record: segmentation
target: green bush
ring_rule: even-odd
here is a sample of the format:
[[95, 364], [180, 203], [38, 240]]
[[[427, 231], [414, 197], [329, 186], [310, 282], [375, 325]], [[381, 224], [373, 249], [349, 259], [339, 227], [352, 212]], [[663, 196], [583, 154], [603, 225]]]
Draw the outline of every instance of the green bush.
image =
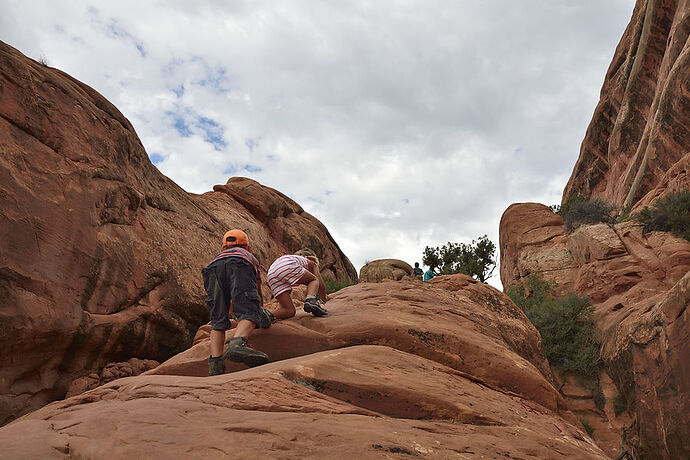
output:
[[620, 394], [616, 394], [612, 399], [612, 403], [614, 411], [615, 416], [617, 417], [627, 409], [625, 401], [621, 395]]
[[599, 198], [587, 201], [581, 200], [574, 200], [569, 206], [563, 205], [560, 210], [560, 214], [564, 220], [566, 230], [570, 232], [582, 225], [601, 223], [600, 222], [610, 223], [614, 222], [614, 218], [612, 214], [615, 209], [614, 206]]
[[690, 240], [690, 190], [681, 190], [681, 191], [670, 193], [664, 197], [654, 202], [651, 208], [646, 207], [633, 218], [643, 224], [643, 233], [645, 234], [651, 231], [663, 231], [670, 232], [675, 236]]
[[486, 234], [468, 244], [464, 243], [453, 243], [449, 242], [445, 245], [438, 247], [425, 247], [422, 262], [435, 272], [442, 274], [452, 274], [463, 273], [483, 282], [490, 278], [496, 266], [495, 254], [496, 250], [495, 244], [490, 240]]
[[589, 299], [570, 292], [563, 296], [554, 296], [554, 289], [557, 283], [544, 281], [536, 274], [530, 274], [523, 285], [512, 286], [505, 292], [516, 304], [522, 308], [528, 318], [540, 333], [544, 349], [550, 364], [562, 372], [572, 372], [584, 377], [598, 377], [600, 369], [600, 343], [596, 333], [593, 316], [593, 307]]
[[579, 419], [581, 423], [590, 437], [592, 436], [594, 432], [594, 428], [591, 425], [586, 419], [582, 418]]
[[606, 398], [603, 392], [603, 391], [599, 385], [598, 385], [594, 388], [593, 393], [593, 401], [595, 405], [598, 409], [603, 411], [605, 408], [606, 402]]
[[329, 294], [333, 293], [345, 287], [355, 284], [355, 283], [348, 281], [340, 281], [324, 278], [323, 280], [326, 288], [326, 292]]

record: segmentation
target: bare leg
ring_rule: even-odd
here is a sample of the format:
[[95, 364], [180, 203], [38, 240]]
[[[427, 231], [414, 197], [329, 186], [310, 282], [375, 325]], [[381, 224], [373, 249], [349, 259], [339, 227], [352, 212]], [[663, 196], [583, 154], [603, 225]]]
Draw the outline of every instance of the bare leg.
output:
[[276, 298], [278, 300], [280, 308], [272, 312], [275, 315], [276, 319], [284, 319], [289, 318], [295, 316], [296, 310], [293, 302], [291, 298], [291, 291], [287, 291], [278, 295]]
[[239, 321], [234, 333], [234, 338], [239, 337], [243, 337], [248, 338], [255, 328], [256, 328], [256, 324], [252, 321], [244, 319]]
[[298, 281], [298, 285], [299, 284], [307, 285], [307, 296], [316, 296], [319, 286], [319, 282], [317, 278], [312, 272], [306, 271]]
[[211, 357], [218, 357], [222, 355], [224, 346], [225, 336], [225, 330], [218, 330], [212, 329], [210, 333], [210, 339]]

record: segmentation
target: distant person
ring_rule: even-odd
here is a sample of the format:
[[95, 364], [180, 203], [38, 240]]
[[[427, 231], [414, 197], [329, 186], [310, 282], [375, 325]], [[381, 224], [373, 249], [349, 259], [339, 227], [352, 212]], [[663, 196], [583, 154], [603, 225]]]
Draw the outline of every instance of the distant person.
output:
[[435, 272], [430, 268], [424, 273], [423, 277], [423, 281], [428, 281], [436, 276]]
[[[268, 328], [274, 319], [272, 314], [263, 308], [259, 262], [249, 250], [248, 236], [241, 230], [234, 229], [225, 233], [220, 253], [202, 270], [204, 285], [207, 295], [206, 304], [210, 311], [211, 324], [210, 341], [211, 354], [208, 359], [209, 376], [223, 374], [225, 370], [225, 359], [240, 362], [252, 367], [264, 364], [269, 360], [268, 355], [252, 348], [248, 345], [248, 338], [256, 327]], [[225, 333], [231, 326], [230, 317], [232, 313], [238, 322], [232, 338], [228, 342], [227, 350], [223, 353]]]
[[273, 311], [276, 319], [285, 319], [295, 316], [296, 310], [291, 297], [292, 286], [307, 285], [307, 295], [303, 308], [305, 312], [311, 313], [315, 316], [320, 317], [328, 314], [327, 310], [320, 304], [316, 296], [317, 291], [324, 303], [330, 300], [326, 292], [325, 284], [320, 274], [319, 261], [315, 253], [309, 249], [303, 249], [292, 255], [284, 255], [275, 260], [268, 270], [267, 280], [273, 295], [278, 301], [280, 308]]
[[415, 261], [415, 265], [413, 270], [413, 274], [415, 279], [421, 279], [423, 274], [423, 270], [419, 267], [419, 263]]

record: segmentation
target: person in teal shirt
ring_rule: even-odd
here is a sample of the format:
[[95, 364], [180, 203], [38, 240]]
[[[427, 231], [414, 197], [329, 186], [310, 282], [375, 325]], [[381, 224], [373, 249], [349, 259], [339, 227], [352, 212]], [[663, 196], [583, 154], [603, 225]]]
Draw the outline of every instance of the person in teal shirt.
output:
[[424, 273], [423, 277], [423, 281], [428, 281], [434, 277], [437, 276], [431, 268]]

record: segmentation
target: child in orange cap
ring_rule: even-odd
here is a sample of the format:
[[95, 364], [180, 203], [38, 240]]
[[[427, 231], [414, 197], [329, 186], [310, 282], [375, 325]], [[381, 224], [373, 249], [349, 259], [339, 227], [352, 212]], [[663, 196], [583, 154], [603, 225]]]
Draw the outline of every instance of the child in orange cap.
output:
[[[225, 359], [241, 362], [251, 367], [265, 364], [269, 359], [268, 355], [248, 346], [248, 337], [256, 327], [268, 328], [274, 319], [272, 314], [263, 308], [263, 300], [261, 294], [261, 280], [259, 262], [249, 250], [248, 236], [241, 230], [234, 229], [225, 233], [221, 251], [202, 271], [205, 289], [207, 293], [206, 303], [210, 311], [211, 323], [210, 345], [211, 354], [208, 360], [209, 376], [223, 374], [225, 370]], [[223, 356], [223, 346], [225, 339], [225, 331], [230, 328], [229, 307], [238, 321], [233, 337], [228, 342], [228, 348]]]

